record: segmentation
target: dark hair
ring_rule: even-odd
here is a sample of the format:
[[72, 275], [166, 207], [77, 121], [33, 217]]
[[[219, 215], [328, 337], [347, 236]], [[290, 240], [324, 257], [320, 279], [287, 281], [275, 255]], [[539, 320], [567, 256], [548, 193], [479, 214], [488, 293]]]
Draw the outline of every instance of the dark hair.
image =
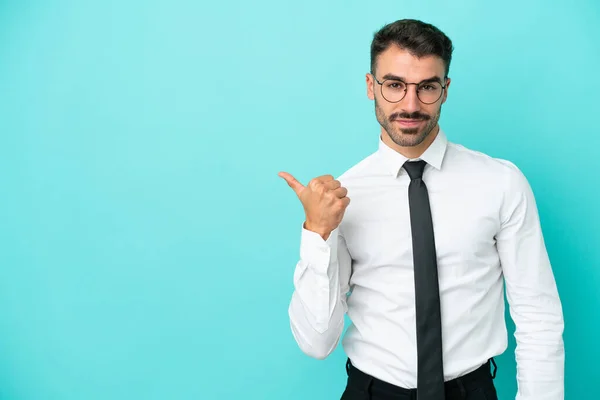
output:
[[453, 46], [451, 40], [441, 31], [433, 25], [418, 20], [410, 19], [402, 19], [386, 25], [375, 33], [371, 46], [371, 73], [374, 74], [378, 55], [390, 47], [390, 45], [396, 45], [408, 51], [413, 55], [420, 58], [425, 56], [432, 55], [439, 56], [444, 62], [446, 67], [445, 74], [448, 76], [453, 50]]

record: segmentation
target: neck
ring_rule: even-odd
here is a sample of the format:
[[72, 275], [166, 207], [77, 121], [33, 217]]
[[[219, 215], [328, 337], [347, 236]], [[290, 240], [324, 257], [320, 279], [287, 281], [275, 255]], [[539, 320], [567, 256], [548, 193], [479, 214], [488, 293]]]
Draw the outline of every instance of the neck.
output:
[[427, 136], [422, 143], [416, 146], [401, 146], [397, 144], [391, 139], [386, 131], [382, 127], [382, 141], [397, 152], [410, 159], [415, 159], [420, 157], [429, 147], [433, 142], [437, 136], [439, 131], [439, 125], [436, 126]]

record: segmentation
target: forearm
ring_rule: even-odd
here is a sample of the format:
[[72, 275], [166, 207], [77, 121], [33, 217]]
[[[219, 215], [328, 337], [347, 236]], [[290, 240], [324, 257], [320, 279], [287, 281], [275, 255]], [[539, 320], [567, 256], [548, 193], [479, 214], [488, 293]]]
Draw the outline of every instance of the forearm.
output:
[[314, 297], [306, 300], [298, 289], [294, 291], [289, 307], [289, 314], [292, 333], [300, 349], [306, 354], [314, 358], [323, 359], [333, 352], [337, 345], [343, 331], [345, 308], [340, 298], [339, 289], [334, 293], [324, 291], [320, 294], [316, 294], [320, 289], [315, 286], [315, 292], [309, 295]]
[[564, 367], [565, 359], [563, 337], [564, 326], [560, 302], [557, 296], [548, 293], [537, 297], [523, 298], [517, 303], [513, 303], [511, 312], [516, 325], [515, 336], [517, 342], [515, 353], [517, 365], [517, 375], [518, 389], [517, 400], [564, 400]]
[[301, 260], [297, 263], [294, 275], [294, 289], [288, 310], [291, 328], [294, 338], [303, 352], [312, 357], [319, 359], [325, 358], [334, 350], [338, 343], [344, 326], [344, 317], [346, 310], [345, 293], [341, 288], [347, 286], [341, 283], [340, 268], [347, 268], [345, 258], [339, 259], [337, 233], [333, 232], [334, 236], [325, 241], [312, 232], [304, 230], [301, 249]]

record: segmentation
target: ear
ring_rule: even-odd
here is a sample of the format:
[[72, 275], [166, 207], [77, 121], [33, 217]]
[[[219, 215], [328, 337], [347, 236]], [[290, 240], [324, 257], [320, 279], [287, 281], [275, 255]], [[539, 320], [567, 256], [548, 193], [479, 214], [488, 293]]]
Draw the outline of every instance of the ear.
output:
[[373, 76], [369, 73], [367, 73], [366, 76], [366, 80], [367, 96], [370, 100], [374, 100], [374, 95], [373, 88], [374, 80]]
[[451, 82], [451, 79], [449, 78], [448, 77], [446, 85], [446, 89], [444, 91], [443, 97], [442, 104], [445, 103], [448, 95], [448, 90], [450, 86]]

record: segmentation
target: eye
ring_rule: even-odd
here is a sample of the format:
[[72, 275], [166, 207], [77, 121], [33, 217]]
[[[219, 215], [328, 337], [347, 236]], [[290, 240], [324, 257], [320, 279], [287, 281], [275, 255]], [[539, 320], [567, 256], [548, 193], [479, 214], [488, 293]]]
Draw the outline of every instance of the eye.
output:
[[405, 86], [403, 82], [395, 81], [390, 81], [386, 83], [387, 88], [395, 90], [404, 90]]

